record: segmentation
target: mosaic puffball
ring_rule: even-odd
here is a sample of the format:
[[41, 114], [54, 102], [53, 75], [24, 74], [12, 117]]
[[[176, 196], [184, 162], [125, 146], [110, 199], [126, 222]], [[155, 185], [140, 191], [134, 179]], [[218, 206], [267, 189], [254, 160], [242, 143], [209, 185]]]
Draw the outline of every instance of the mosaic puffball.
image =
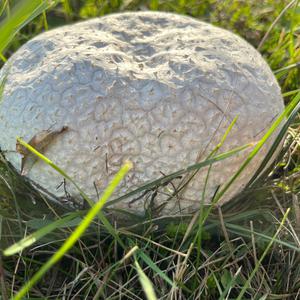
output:
[[[27, 142], [37, 139], [45, 142], [38, 149], [69, 174], [94, 201], [126, 159], [132, 160], [134, 167], [116, 191], [115, 198], [163, 175], [171, 173], [205, 159], [220, 141], [226, 130], [236, 116], [237, 120], [219, 153], [259, 140], [284, 108], [280, 89], [269, 67], [259, 53], [250, 45], [235, 34], [189, 17], [159, 12], [130, 12], [110, 15], [62, 27], [40, 34], [21, 47], [7, 62], [0, 72], [0, 79], [3, 83], [2, 97], [0, 101], [0, 146], [7, 159], [17, 169], [47, 191], [62, 199], [66, 197], [66, 192], [76, 199], [80, 199], [79, 194], [69, 181], [62, 185], [63, 177], [43, 162], [22, 158], [21, 152], [16, 150], [16, 137], [20, 136]], [[158, 191], [134, 201], [130, 198], [117, 203], [115, 207], [142, 214], [148, 208], [162, 207], [158, 214], [178, 213], [195, 211], [199, 206], [207, 169], [202, 169], [181, 193], [161, 206], [186, 177], [178, 178]], [[239, 167], [249, 152], [245, 151], [212, 166], [206, 191], [205, 203], [209, 203], [217, 188], [228, 180]], [[220, 202], [227, 202], [242, 189], [253, 174], [273, 141], [273, 136]]]

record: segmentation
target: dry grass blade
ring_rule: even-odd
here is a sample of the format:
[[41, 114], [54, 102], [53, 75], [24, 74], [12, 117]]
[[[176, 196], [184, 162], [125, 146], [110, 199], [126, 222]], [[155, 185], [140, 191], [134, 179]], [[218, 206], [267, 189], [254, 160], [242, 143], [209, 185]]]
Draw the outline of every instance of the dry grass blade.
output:
[[39, 270], [22, 288], [16, 295], [14, 298], [16, 300], [22, 299], [41, 277], [55, 264], [60, 260], [69, 249], [71, 249], [78, 240], [86, 230], [94, 218], [102, 208], [107, 200], [111, 195], [117, 186], [127, 173], [132, 167], [132, 162], [126, 162], [115, 176], [111, 182], [104, 191], [103, 196], [91, 208], [84, 218], [80, 224], [64, 243]]
[[[300, 209], [299, 200], [298, 196], [293, 193], [292, 196], [294, 211], [295, 215], [296, 227], [296, 232], [299, 237], [300, 235]], [[300, 242], [298, 238], [299, 248], [300, 246]]]
[[112, 200], [107, 203], [106, 207], [121, 201], [122, 200], [135, 195], [141, 192], [146, 190], [150, 190], [155, 187], [162, 185], [169, 182], [175, 178], [182, 175], [193, 171], [198, 170], [206, 166], [209, 166], [217, 162], [222, 160], [227, 159], [238, 154], [239, 153], [255, 146], [255, 143], [250, 143], [245, 145], [237, 147], [231, 150], [204, 160], [202, 162], [191, 165], [185, 168], [170, 174], [164, 176], [151, 182], [144, 185], [116, 199]]
[[137, 260], [135, 260], [135, 264], [137, 271], [139, 275], [139, 279], [143, 288], [147, 299], [150, 300], [157, 300], [152, 283], [143, 271], [139, 264], [138, 264]]
[[287, 209], [286, 213], [284, 215], [279, 227], [267, 246], [265, 250], [258, 261], [245, 284], [244, 285], [236, 300], [240, 300], [242, 299], [252, 280], [259, 268], [263, 260], [269, 251], [275, 240], [278, 235], [282, 229], [283, 226], [287, 218], [290, 211], [290, 209]]

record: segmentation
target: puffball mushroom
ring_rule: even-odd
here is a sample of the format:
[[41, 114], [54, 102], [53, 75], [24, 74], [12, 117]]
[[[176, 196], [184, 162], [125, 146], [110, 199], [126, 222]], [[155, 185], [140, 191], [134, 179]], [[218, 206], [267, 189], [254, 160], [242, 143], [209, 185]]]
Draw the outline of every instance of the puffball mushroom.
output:
[[[26, 141], [34, 141], [39, 150], [52, 160], [72, 177], [91, 199], [95, 200], [126, 159], [133, 161], [134, 169], [126, 178], [115, 194], [115, 198], [150, 181], [188, 166], [206, 158], [217, 145], [234, 118], [238, 118], [219, 153], [260, 139], [284, 108], [280, 89], [269, 67], [259, 53], [243, 39], [232, 33], [189, 17], [164, 12], [129, 12], [110, 15], [62, 27], [42, 33], [25, 44], [10, 58], [1, 71], [0, 77], [4, 83], [0, 108], [0, 147], [14, 167], [40, 186], [61, 199], [66, 198], [66, 192], [75, 199], [79, 199], [79, 193], [68, 180], [62, 185], [63, 177], [42, 161], [34, 159], [22, 151], [16, 151], [16, 137], [20, 136]], [[184, 178], [178, 178], [160, 189], [142, 197], [125, 199], [113, 206], [142, 214], [146, 208], [157, 208], [168, 198], [159, 214], [190, 212], [198, 209], [208, 168], [199, 171], [180, 194], [169, 199]], [[246, 151], [212, 166], [205, 193], [205, 203], [209, 203], [216, 190], [235, 173], [250, 151]], [[242, 189], [254, 173], [274, 139], [273, 136], [220, 202], [227, 202]]]

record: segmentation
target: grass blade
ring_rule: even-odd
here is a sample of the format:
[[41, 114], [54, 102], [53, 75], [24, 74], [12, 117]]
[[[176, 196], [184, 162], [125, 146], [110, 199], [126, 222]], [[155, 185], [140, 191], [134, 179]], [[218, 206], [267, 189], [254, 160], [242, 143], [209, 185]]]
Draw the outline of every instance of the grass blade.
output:
[[269, 161], [270, 160], [283, 139], [289, 127], [292, 123], [296, 116], [300, 108], [300, 93], [299, 91], [295, 97], [294, 97], [293, 101], [295, 105], [291, 108], [292, 112], [288, 114], [288, 118], [277, 136], [270, 149], [264, 159], [255, 173], [252, 177], [247, 185], [247, 187], [249, 187], [255, 183], [258, 179], [260, 174], [262, 173]]
[[68, 250], [70, 250], [77, 241], [82, 235], [99, 212], [103, 207], [105, 203], [112, 194], [115, 189], [120, 182], [125, 176], [132, 167], [132, 162], [126, 162], [119, 171], [114, 177], [110, 183], [106, 188], [102, 196], [99, 201], [94, 204], [88, 212], [85, 217], [80, 224], [68, 238], [64, 243], [53, 255], [39, 270], [21, 289], [14, 298], [15, 300], [19, 300], [23, 298], [27, 293], [41, 278], [49, 269], [61, 259]]
[[254, 146], [253, 142], [248, 144], [244, 145], [218, 155], [187, 167], [187, 168], [183, 169], [162, 177], [144, 185], [116, 199], [107, 202], [106, 207], [121, 201], [122, 200], [132, 196], [136, 194], [146, 190], [150, 190], [155, 187], [162, 185], [165, 183], [169, 182], [173, 179], [177, 177], [192, 171], [198, 170], [206, 166], [208, 166], [233, 156], [249, 148]]
[[[79, 192], [82, 197], [89, 205], [91, 208], [94, 204], [94, 203], [85, 193], [79, 186], [65, 171], [60, 168], [53, 162], [30, 145], [24, 141], [19, 137], [17, 137], [17, 141], [23, 146], [25, 147], [39, 158], [42, 160], [54, 169], [65, 178], [71, 182], [76, 188]], [[125, 246], [121, 239], [120, 239], [116, 230], [110, 223], [101, 211], [98, 212], [98, 217], [99, 219], [103, 224], [109, 233], [118, 241], [121, 246], [125, 249]]]
[[53, 222], [52, 223], [29, 235], [18, 242], [14, 244], [8, 248], [4, 250], [3, 254], [6, 256], [10, 256], [19, 252], [30, 246], [39, 240], [46, 235], [58, 228], [62, 225], [79, 216], [80, 214], [79, 212], [75, 212], [65, 217]]
[[11, 9], [10, 12], [9, 17], [6, 17], [0, 24], [1, 31], [0, 46], [0, 53], [2, 53], [8, 45], [13, 39], [17, 32], [28, 23], [37, 16], [42, 13], [51, 6], [55, 4], [58, 1], [42, 0], [22, 0]]
[[[212, 165], [210, 165], [207, 171], [207, 174], [205, 180], [201, 198], [199, 211], [198, 224], [198, 230], [196, 235], [195, 236], [194, 241], [197, 245], [197, 249], [196, 268], [198, 269], [200, 262], [200, 257], [202, 238], [202, 231], [203, 223], [202, 219], [204, 215], [203, 213], [205, 204], [205, 195], [212, 167]], [[238, 118], [238, 116], [236, 116], [231, 123], [225, 132], [220, 142], [211, 153], [208, 157], [209, 158], [213, 157], [222, 146], [226, 140], [228, 136], [236, 122]]]
[[281, 114], [274, 122], [271, 126], [270, 128], [262, 138], [256, 145], [254, 148], [242, 164], [238, 170], [230, 179], [226, 184], [216, 196], [213, 201], [212, 204], [208, 210], [206, 216], [207, 217], [214, 206], [223, 196], [227, 191], [234, 181], [237, 179], [247, 166], [261, 149], [265, 143], [280, 125], [286, 116], [290, 115], [291, 112], [300, 105], [299, 100], [300, 102], [300, 93], [298, 93], [286, 108]]
[[21, 145], [25, 147], [43, 161], [54, 169], [65, 178], [68, 180], [76, 187], [80, 194], [87, 203], [91, 206], [93, 206], [94, 203], [93, 202], [78, 185], [65, 171], [60, 168], [52, 161], [38, 151], [33, 147], [27, 143], [19, 137], [17, 137], [17, 142], [21, 144]]
[[263, 253], [261, 257], [255, 266], [249, 277], [243, 287], [240, 293], [236, 299], [237, 300], [241, 300], [250, 284], [252, 280], [259, 268], [263, 260], [269, 251], [274, 242], [276, 238], [280, 232], [287, 218], [290, 211], [290, 209], [289, 207], [284, 215], [279, 227], [274, 235]]
[[[132, 256], [133, 256], [138, 249], [139, 249], [137, 245], [135, 245], [126, 253], [122, 259], [115, 263], [109, 266], [109, 267], [106, 271], [105, 270], [106, 274], [103, 273], [100, 275], [105, 276], [106, 279], [105, 282], [109, 282], [109, 281], [114, 275], [117, 271], [118, 267], [119, 267], [127, 260]], [[98, 289], [94, 297], [93, 296], [93, 300], [105, 298], [105, 295], [102, 294], [104, 286], [105, 286], [104, 282], [102, 283]], [[99, 297], [104, 296], [101, 298]]]
[[139, 274], [139, 279], [145, 293], [147, 299], [150, 300], [157, 300], [152, 283], [143, 271], [139, 264], [138, 263], [136, 259], [135, 262], [135, 266], [137, 270], [138, 276]]
[[170, 278], [164, 274], [162, 270], [154, 263], [150, 257], [146, 255], [143, 251], [139, 250], [137, 254], [139, 258], [143, 260], [149, 267], [163, 279], [171, 286], [175, 285], [174, 284]]
[[[225, 223], [226, 227], [230, 232], [250, 238], [252, 234], [256, 236], [261, 237], [263, 240], [268, 241], [272, 240], [272, 237], [269, 236], [265, 234], [259, 232], [253, 231], [244, 227], [238, 225]], [[285, 242], [275, 238], [274, 241], [275, 242], [282, 245], [287, 247], [299, 253], [300, 253], [300, 248], [297, 246], [287, 242]]]

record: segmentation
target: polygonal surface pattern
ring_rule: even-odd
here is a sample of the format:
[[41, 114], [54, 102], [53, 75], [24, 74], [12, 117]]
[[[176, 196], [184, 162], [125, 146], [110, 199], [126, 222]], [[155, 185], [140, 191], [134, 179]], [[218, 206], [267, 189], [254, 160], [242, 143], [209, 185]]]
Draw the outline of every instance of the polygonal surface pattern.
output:
[[[25, 44], [9, 60], [1, 71], [0, 76], [5, 82], [0, 108], [0, 145], [8, 160], [20, 171], [21, 165], [21, 155], [15, 152], [17, 135], [28, 141], [41, 131], [50, 129], [57, 130], [66, 125], [69, 129], [59, 135], [46, 147], [45, 154], [69, 174], [94, 201], [97, 197], [96, 187], [100, 194], [126, 158], [134, 162], [134, 170], [126, 177], [116, 195], [120, 195], [147, 182], [205, 159], [218, 143], [233, 119], [239, 117], [220, 152], [226, 151], [240, 145], [259, 140], [284, 107], [279, 87], [270, 69], [258, 52], [242, 39], [227, 31], [191, 18], [168, 13], [148, 12], [136, 12], [110, 15], [45, 32]], [[196, 210], [199, 206], [207, 169], [200, 171], [181, 194], [168, 202], [161, 213]], [[65, 196], [65, 189], [76, 198], [78, 194], [71, 184], [61, 185], [62, 177], [43, 162], [37, 161], [26, 176], [60, 198]], [[225, 183], [239, 167], [247, 155], [248, 151], [214, 165], [210, 173], [204, 201], [209, 203], [218, 186]], [[133, 202], [129, 199], [121, 202], [116, 207], [143, 213], [146, 205], [159, 206], [182, 180], [182, 178], [168, 185], [149, 201], [149, 196]], [[256, 169], [267, 150], [267, 145], [236, 182], [221, 203], [225, 202], [242, 189]]]

